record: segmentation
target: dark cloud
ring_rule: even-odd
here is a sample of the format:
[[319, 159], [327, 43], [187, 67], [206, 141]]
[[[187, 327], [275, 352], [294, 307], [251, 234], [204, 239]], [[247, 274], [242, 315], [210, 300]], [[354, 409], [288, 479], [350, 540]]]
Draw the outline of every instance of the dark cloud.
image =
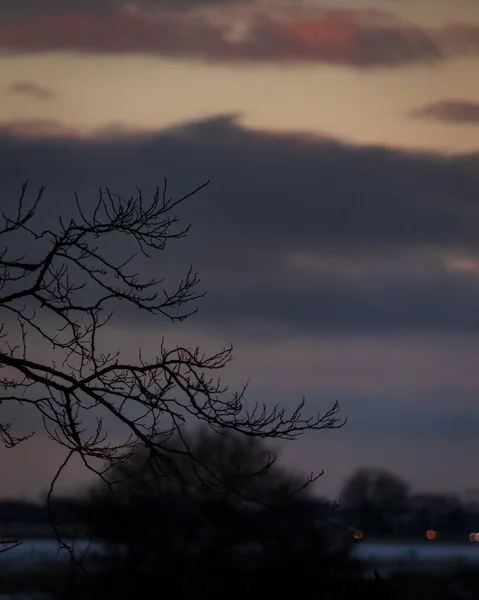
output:
[[[323, 137], [253, 131], [241, 127], [237, 116], [228, 115], [151, 133], [127, 133], [120, 125], [104, 129], [95, 136], [86, 136], [57, 121], [4, 124], [0, 131], [0, 176], [2, 183], [2, 213], [13, 209], [21, 181], [28, 177], [32, 186], [48, 184], [40, 220], [53, 226], [73, 209], [73, 190], [77, 190], [84, 210], [96, 200], [99, 184], [128, 196], [140, 185], [147, 197], [167, 174], [172, 194], [178, 195], [211, 178], [210, 187], [179, 209], [180, 216], [193, 224], [189, 237], [172, 245], [150, 268], [152, 275], [173, 281], [192, 259], [209, 293], [200, 306], [200, 312], [182, 326], [148, 322], [129, 311], [115, 312], [108, 342], [117, 348], [127, 339], [125, 354], [139, 346], [153, 353], [155, 340], [165, 334], [174, 344], [191, 335], [190, 344], [218, 348], [216, 340], [239, 342], [238, 361], [232, 364], [234, 382], [252, 378], [251, 398], [288, 406], [304, 392], [312, 412], [323, 409], [338, 397], [349, 425], [327, 439], [306, 437], [290, 461], [310, 470], [326, 469], [327, 476], [339, 481], [355, 464], [381, 464], [414, 477], [423, 485], [458, 486], [467, 483], [477, 451], [477, 379], [474, 364], [478, 337], [479, 265], [479, 155], [455, 156], [356, 146]], [[39, 434], [5, 461], [4, 493], [37, 490], [58, 466], [58, 449], [48, 450], [39, 426]], [[16, 424], [18, 434], [38, 425], [34, 417], [17, 408], [4, 416]], [[27, 256], [39, 251], [22, 242], [9, 248]], [[78, 485], [83, 473], [78, 467], [65, 477], [71, 486]], [[124, 241], [108, 239], [108, 251], [120, 255]], [[415, 344], [424, 332], [436, 332], [428, 344]], [[18, 474], [35, 468], [36, 477], [26, 483]], [[118, 428], [106, 424], [114, 441]], [[254, 392], [258, 377], [263, 387]], [[230, 369], [224, 375], [231, 384]]]
[[[129, 2], [125, 0], [43, 0], [39, 2], [35, 0], [0, 0], [0, 15], [20, 15], [33, 14], [37, 15], [90, 14], [104, 14], [113, 13], [128, 7], [136, 6], [140, 9], [154, 9], [160, 7], [195, 7], [209, 5], [223, 5], [232, 3], [236, 0], [133, 0]], [[253, 0], [242, 0], [242, 4], [255, 1]]]
[[44, 0], [40, 3], [33, 0], [0, 0], [0, 15], [4, 16], [15, 15], [42, 14], [50, 15], [68, 13], [89, 13], [102, 12], [106, 10], [117, 10], [119, 3], [117, 0]]
[[458, 22], [446, 26], [441, 30], [444, 45], [451, 54], [465, 56], [471, 55], [476, 57], [479, 53], [479, 24], [468, 24]]
[[[371, 67], [398, 67], [411, 64], [437, 62], [452, 53], [470, 52], [470, 45], [459, 44], [457, 29], [433, 31], [405, 22], [392, 14], [380, 11], [335, 9], [316, 6], [305, 7], [265, 6], [255, 3], [216, 2], [210, 11], [194, 10], [202, 2], [176, 3], [137, 2], [134, 9], [125, 5], [121, 9], [100, 11], [96, 9], [35, 14], [26, 11], [20, 15], [5, 17], [0, 24], [0, 50], [11, 53], [55, 51], [126, 54], [136, 53], [219, 62], [320, 62], [364, 68]], [[103, 3], [106, 9], [114, 3]], [[185, 12], [187, 5], [192, 9]]]
[[55, 96], [54, 92], [48, 88], [33, 81], [17, 81], [6, 87], [7, 91], [14, 94], [18, 94], [28, 96], [38, 100], [52, 100]]
[[409, 279], [406, 272], [395, 276], [396, 281], [388, 284], [384, 281], [372, 281], [368, 277], [356, 282], [338, 281], [339, 277], [316, 277], [314, 283], [305, 278], [302, 285], [270, 286], [265, 278], [262, 286], [256, 286], [254, 293], [248, 294], [246, 285], [239, 294], [232, 294], [232, 290], [225, 289], [212, 295], [207, 304], [210, 320], [224, 326], [232, 322], [253, 329], [258, 324], [275, 322], [284, 329], [303, 334], [314, 330], [323, 334], [333, 335], [368, 334], [393, 334], [399, 331], [410, 334], [427, 334], [433, 331], [462, 331], [477, 335], [479, 331], [477, 320], [477, 303], [479, 299], [479, 285], [472, 278], [438, 277], [424, 283]]
[[[478, 156], [447, 156], [350, 145], [322, 138], [315, 139], [245, 130], [232, 117], [223, 117], [150, 134], [106, 135], [96, 138], [38, 137], [19, 136], [5, 127], [0, 139], [0, 160], [5, 198], [14, 198], [20, 182], [27, 177], [36, 184], [47, 183], [48, 215], [68, 211], [68, 200], [76, 188], [85, 206], [95, 197], [98, 184], [128, 195], [140, 184], [148, 194], [168, 174], [173, 195], [182, 193], [210, 178], [211, 186], [179, 212], [194, 224], [191, 237], [170, 247], [160, 265], [167, 277], [174, 276], [193, 259], [210, 292], [194, 322], [212, 327], [250, 331], [257, 334], [265, 331], [324, 332], [331, 334], [451, 331], [477, 334], [479, 295], [479, 197]], [[125, 323], [133, 317], [125, 312]]]
[[[388, 439], [447, 441], [476, 442], [479, 423], [479, 411], [476, 407], [477, 391], [459, 387], [440, 386], [435, 389], [420, 390], [412, 389], [405, 393], [366, 394], [356, 391], [351, 395], [351, 391], [338, 389], [321, 391], [323, 397], [340, 397], [342, 409], [348, 416], [346, 433], [349, 438]], [[317, 390], [306, 390], [306, 397], [316, 397]], [[282, 394], [278, 401], [287, 401], [288, 395]]]
[[479, 102], [474, 102], [462, 100], [444, 100], [438, 102], [432, 103], [415, 110], [410, 113], [412, 117], [424, 117], [434, 119], [440, 121], [457, 124], [479, 124]]
[[81, 130], [67, 125], [55, 119], [25, 119], [12, 121], [5, 125], [1, 126], [1, 130], [5, 134], [12, 136], [31, 138], [37, 137], [41, 138], [56, 137], [58, 136], [63, 138], [71, 136], [77, 138], [81, 137]]

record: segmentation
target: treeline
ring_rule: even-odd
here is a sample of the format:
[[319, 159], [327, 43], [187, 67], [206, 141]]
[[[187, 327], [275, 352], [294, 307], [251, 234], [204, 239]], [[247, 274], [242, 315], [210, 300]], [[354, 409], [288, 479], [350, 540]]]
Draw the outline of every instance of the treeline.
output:
[[[317, 597], [317, 585], [321, 586], [321, 597], [333, 600], [350, 599], [352, 590], [362, 583], [369, 589], [371, 583], [363, 580], [364, 567], [351, 553], [351, 539], [345, 541], [343, 529], [329, 526], [324, 505], [316, 498], [308, 481], [281, 467], [268, 446], [260, 439], [224, 431], [220, 433], [204, 430], [188, 436], [173, 436], [164, 441], [154, 456], [146, 449], [137, 450], [125, 460], [112, 466], [105, 481], [99, 482], [77, 499], [73, 510], [68, 510], [60, 503], [51, 508], [56, 525], [65, 525], [65, 518], [74, 519], [79, 526], [86, 527], [88, 538], [103, 542], [103, 553], [88, 556], [69, 580], [68, 598], [99, 600], [139, 597], [166, 596], [170, 590], [181, 598], [191, 594], [243, 597], [265, 590], [274, 595], [298, 594], [302, 597]], [[56, 509], [64, 510], [62, 517]]]
[[415, 539], [427, 537], [432, 540], [446, 539], [467, 541], [471, 532], [476, 532], [479, 527], [479, 504], [470, 502], [466, 502], [457, 495], [442, 493], [415, 493], [406, 481], [386, 471], [363, 468], [354, 473], [346, 482], [341, 493], [341, 507], [336, 514], [343, 524], [349, 523], [363, 532], [364, 537], [397, 537]]
[[[471, 532], [475, 532], [479, 527], [479, 503], [464, 502], [458, 495], [442, 493], [415, 493], [406, 481], [391, 473], [380, 469], [360, 468], [346, 481], [340, 493], [339, 501], [330, 501], [309, 495], [310, 508], [320, 521], [324, 519], [350, 533], [358, 539], [386, 537], [414, 539], [424, 538], [429, 531], [429, 537], [436, 539], [466, 540]], [[74, 499], [70, 497], [56, 497], [52, 499], [50, 509], [59, 525], [85, 527], [92, 514], [93, 498], [100, 504], [106, 500], [98, 495], [99, 488], [95, 488]], [[0, 523], [5, 524], [17, 523], [49, 526], [50, 514], [45, 501], [35, 502], [9, 499], [0, 501]], [[133, 496], [146, 495], [138, 483], [140, 458], [136, 457], [127, 467], [123, 466], [123, 474], [139, 468], [134, 480], [138, 486]], [[156, 495], [147, 501], [157, 502]], [[142, 523], [142, 527], [149, 528], [149, 523]], [[136, 530], [141, 527], [137, 518]]]
[[[32, 502], [32, 501], [10, 499], [0, 500], [0, 523], [48, 524], [50, 523], [49, 512], [45, 501]], [[52, 506], [62, 522], [73, 524], [78, 520], [79, 508], [82, 503], [78, 501], [68, 497], [64, 498], [56, 498], [52, 500]]]
[[[0, 593], [42, 592], [52, 600], [114, 600], [167, 595], [172, 589], [179, 598], [192, 594], [243, 598], [267, 590], [269, 594], [338, 600], [366, 597], [370, 600], [402, 600], [413, 597], [433, 597], [439, 600], [456, 600], [475, 597], [478, 581], [476, 573], [443, 568], [440, 573], [373, 573], [370, 566], [356, 559], [353, 550], [361, 528], [365, 539], [382, 535], [404, 535], [404, 531], [415, 531], [410, 515], [420, 514], [424, 517], [416, 531], [423, 537], [425, 527], [437, 526], [440, 515], [450, 514], [453, 504], [438, 496], [420, 496], [411, 493], [408, 485], [392, 474], [362, 468], [346, 482], [342, 492], [342, 504], [338, 507], [317, 497], [313, 486], [280, 465], [264, 441], [226, 431], [216, 434], [207, 429], [187, 438], [169, 439], [164, 452], [152, 456], [146, 449], [138, 450], [110, 469], [107, 477], [74, 499], [52, 499], [50, 514], [44, 505], [7, 501], [0, 503], [0, 521], [47, 522], [52, 514], [59, 529], [66, 525], [81, 528], [83, 537], [103, 542], [103, 551], [82, 556], [80, 565], [75, 561], [45, 565], [45, 570], [4, 570], [0, 585]], [[428, 507], [426, 517], [419, 499]]]

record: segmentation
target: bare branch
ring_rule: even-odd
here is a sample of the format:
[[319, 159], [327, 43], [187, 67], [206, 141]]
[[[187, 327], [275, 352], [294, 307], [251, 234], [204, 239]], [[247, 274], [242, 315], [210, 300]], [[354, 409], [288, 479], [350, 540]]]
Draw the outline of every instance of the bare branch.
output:
[[[231, 430], [252, 438], [294, 439], [306, 431], [338, 428], [345, 422], [339, 419], [339, 406], [336, 401], [325, 413], [312, 416], [305, 415], [305, 398], [289, 413], [283, 407], [247, 402], [246, 387], [231, 394], [215, 375], [233, 359], [231, 346], [209, 355], [199, 349], [177, 346], [168, 349], [162, 339], [154, 360], [145, 360], [139, 349], [137, 362], [124, 361], [120, 352], [105, 352], [102, 334], [114, 318], [119, 303], [139, 312], [166, 318], [173, 322], [183, 321], [197, 311], [196, 302], [206, 294], [199, 289], [200, 279], [191, 266], [175, 286], [167, 285], [162, 278], [144, 276], [152, 263], [151, 273], [156, 271], [157, 257], [171, 242], [187, 235], [190, 226], [181, 226], [173, 211], [177, 206], [202, 190], [207, 182], [180, 198], [169, 197], [166, 179], [162, 187], [157, 189], [151, 201], [147, 201], [139, 188], [135, 196], [126, 199], [107, 189], [100, 189], [98, 201], [91, 209], [75, 194], [76, 210], [70, 218], [59, 217], [56, 228], [35, 228], [35, 220], [44, 189], [40, 189], [27, 208], [27, 183], [23, 184], [16, 213], [12, 216], [3, 215], [4, 225], [0, 237], [8, 235], [8, 242], [0, 252], [0, 368], [0, 406], [18, 403], [41, 414], [47, 436], [66, 450], [67, 456], [79, 455], [86, 468], [104, 478], [110, 464], [123, 461], [139, 447], [147, 448], [153, 457], [164, 457], [190, 456], [199, 472], [205, 473], [201, 460], [186, 444], [180, 449], [167, 442], [173, 434], [180, 435], [186, 423], [200, 422], [214, 430]], [[11, 432], [12, 423], [0, 421], [0, 435], [8, 448], [29, 438], [31, 434], [15, 435]], [[113, 444], [105, 424], [113, 420], [121, 424], [126, 433], [124, 439]], [[124, 256], [108, 252], [110, 241], [119, 235]], [[25, 238], [36, 250], [33, 260], [26, 251]], [[134, 271], [136, 255], [141, 256], [142, 272]], [[23, 242], [15, 245], [15, 234], [21, 234]], [[99, 469], [98, 460], [107, 464]], [[128, 252], [130, 246], [138, 252]]]

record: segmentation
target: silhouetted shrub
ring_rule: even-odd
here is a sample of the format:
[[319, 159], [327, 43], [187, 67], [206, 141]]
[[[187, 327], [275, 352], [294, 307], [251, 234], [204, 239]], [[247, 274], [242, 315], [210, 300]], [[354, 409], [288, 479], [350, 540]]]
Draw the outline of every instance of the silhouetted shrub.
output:
[[[228, 433], [209, 433], [201, 432], [187, 442], [194, 445], [194, 455], [201, 458], [202, 466], [193, 466], [180, 453], [174, 465], [160, 465], [150, 462], [147, 454], [137, 454], [122, 466], [113, 469], [109, 480], [120, 479], [113, 487], [92, 490], [85, 505], [83, 516], [93, 536], [109, 544], [109, 551], [102, 563], [103, 572], [97, 574], [98, 594], [111, 597], [145, 594], [152, 589], [174, 589], [177, 594], [217, 591], [227, 594], [250, 594], [260, 589], [272, 594], [300, 594], [302, 598], [317, 597], [319, 589], [323, 598], [347, 598], [355, 582], [361, 581], [361, 565], [353, 559], [343, 541], [343, 535], [324, 522], [324, 508], [296, 476], [279, 467], [262, 441]], [[175, 478], [167, 477], [170, 468], [176, 469]]]

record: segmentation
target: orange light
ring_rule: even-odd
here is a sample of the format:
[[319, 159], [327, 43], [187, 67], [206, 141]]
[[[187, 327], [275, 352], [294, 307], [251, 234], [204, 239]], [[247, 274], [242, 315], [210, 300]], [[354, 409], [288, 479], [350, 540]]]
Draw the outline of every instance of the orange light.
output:
[[437, 532], [433, 530], [428, 530], [426, 533], [426, 535], [427, 539], [432, 540], [436, 539], [437, 535]]
[[476, 540], [476, 535], [478, 534], [474, 533], [470, 533], [468, 537], [469, 537], [469, 541], [471, 542], [475, 542]]
[[353, 533], [354, 538], [357, 540], [359, 540], [363, 538], [363, 532], [360, 530], [355, 530]]

